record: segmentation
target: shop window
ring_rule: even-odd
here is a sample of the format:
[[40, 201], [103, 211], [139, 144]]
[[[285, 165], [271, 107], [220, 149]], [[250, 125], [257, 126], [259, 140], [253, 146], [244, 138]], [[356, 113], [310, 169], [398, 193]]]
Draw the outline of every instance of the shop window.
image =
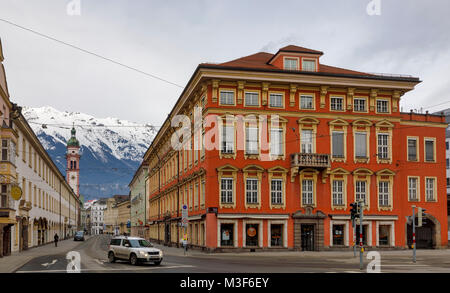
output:
[[333, 225], [333, 231], [332, 229], [333, 237], [333, 245], [344, 245], [344, 231], [345, 225]]
[[390, 243], [390, 226], [388, 225], [379, 225], [379, 245], [382, 246], [388, 246]]
[[283, 225], [281, 224], [272, 224], [271, 227], [271, 246], [274, 247], [278, 247], [282, 246], [282, 235]]
[[258, 246], [258, 229], [259, 225], [257, 224], [246, 224], [246, 246]]
[[221, 246], [233, 246], [234, 244], [233, 238], [234, 236], [234, 232], [233, 234], [234, 228], [234, 224], [221, 224]]

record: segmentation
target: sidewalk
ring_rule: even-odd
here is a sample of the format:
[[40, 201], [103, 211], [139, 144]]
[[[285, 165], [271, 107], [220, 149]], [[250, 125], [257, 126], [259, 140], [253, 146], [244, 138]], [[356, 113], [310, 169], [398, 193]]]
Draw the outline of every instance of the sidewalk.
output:
[[[58, 242], [58, 247], [55, 247], [53, 242], [42, 246], [30, 248], [28, 250], [20, 252], [13, 252], [10, 256], [6, 256], [0, 259], [0, 273], [12, 273], [33, 259], [40, 256], [60, 254], [69, 251], [81, 243], [77, 241], [73, 241], [73, 238], [69, 238], [66, 240], [62, 240]], [[84, 240], [86, 241], [93, 236], [87, 235]]]
[[[338, 258], [353, 258], [353, 250], [333, 251], [334, 250], [326, 251], [295, 251], [291, 250], [271, 251], [243, 252], [222, 252], [210, 253], [195, 249], [188, 249], [185, 256], [204, 257], [212, 257], [242, 256], [287, 257], [325, 257]], [[184, 256], [184, 248], [170, 247], [154, 243], [155, 247], [162, 250], [164, 254], [176, 256]], [[424, 250], [418, 250], [421, 256], [441, 256], [450, 257], [450, 249]], [[388, 255], [400, 257], [412, 255], [412, 249], [406, 250], [378, 250], [381, 255]], [[376, 249], [365, 250], [365, 254], [370, 251], [377, 251]]]

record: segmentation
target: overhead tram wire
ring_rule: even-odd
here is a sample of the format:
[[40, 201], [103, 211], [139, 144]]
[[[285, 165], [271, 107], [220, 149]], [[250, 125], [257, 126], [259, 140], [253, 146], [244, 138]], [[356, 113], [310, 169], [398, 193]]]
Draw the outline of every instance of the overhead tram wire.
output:
[[139, 73], [147, 76], [161, 81], [175, 86], [184, 90], [184, 86], [178, 84], [165, 79], [150, 73], [137, 69], [133, 67], [112, 59], [105, 57], [101, 55], [87, 50], [66, 42], [57, 39], [48, 35], [39, 32], [29, 28], [22, 26], [7, 20], [0, 18], [0, 21], [10, 25], [32, 33], [39, 36], [50, 40], [66, 46], [70, 47], [74, 49], [90, 55], [120, 66]]

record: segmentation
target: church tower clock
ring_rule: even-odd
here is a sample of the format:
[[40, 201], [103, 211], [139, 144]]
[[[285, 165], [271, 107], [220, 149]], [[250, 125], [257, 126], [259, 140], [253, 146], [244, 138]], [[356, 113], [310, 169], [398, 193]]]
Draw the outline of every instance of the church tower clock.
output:
[[79, 142], [76, 138], [76, 131], [74, 126], [71, 131], [71, 137], [67, 143], [67, 151], [66, 156], [67, 162], [66, 175], [66, 179], [68, 183], [72, 188], [75, 194], [79, 197], [79, 173], [80, 169], [79, 162], [81, 156], [80, 153], [80, 146]]

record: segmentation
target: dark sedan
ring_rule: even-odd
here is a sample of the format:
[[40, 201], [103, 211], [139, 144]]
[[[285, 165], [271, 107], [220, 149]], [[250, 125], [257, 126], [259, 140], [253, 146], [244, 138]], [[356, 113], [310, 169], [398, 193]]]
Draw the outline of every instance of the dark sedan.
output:
[[84, 232], [83, 231], [80, 231], [76, 232], [76, 233], [74, 237], [74, 241], [83, 241], [85, 240], [84, 236]]

